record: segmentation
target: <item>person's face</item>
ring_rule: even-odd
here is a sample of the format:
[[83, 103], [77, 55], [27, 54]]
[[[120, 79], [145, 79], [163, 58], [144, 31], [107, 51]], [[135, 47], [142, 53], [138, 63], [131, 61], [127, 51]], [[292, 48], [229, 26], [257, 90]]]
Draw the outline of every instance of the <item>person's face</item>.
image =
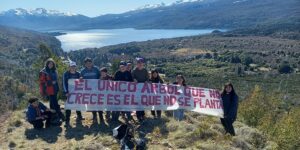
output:
[[178, 84], [182, 84], [183, 80], [181, 77], [176, 77], [176, 81]]
[[159, 75], [155, 72], [151, 74], [153, 75], [152, 76], [155, 78], [159, 77], [157, 76]]
[[122, 65], [120, 65], [119, 68], [121, 72], [125, 72], [126, 70], [126, 66]]
[[132, 68], [132, 64], [127, 64], [127, 70], [131, 70]]
[[76, 70], [76, 66], [71, 66], [70, 68], [70, 72], [75, 72]]
[[106, 77], [107, 76], [107, 72], [101, 71], [101, 77]]
[[93, 64], [94, 63], [89, 61], [85, 63], [85, 67], [89, 68], [88, 69], [92, 68]]
[[38, 107], [39, 102], [37, 101], [33, 102], [31, 105], [34, 107]]
[[227, 93], [230, 93], [232, 91], [232, 87], [230, 86], [226, 86], [225, 90], [226, 90]]
[[137, 66], [139, 69], [143, 69], [144, 67], [144, 63], [140, 62], [138, 64], [137, 62]]
[[48, 64], [48, 68], [51, 69], [55, 66], [54, 65], [53, 62], [49, 62]]

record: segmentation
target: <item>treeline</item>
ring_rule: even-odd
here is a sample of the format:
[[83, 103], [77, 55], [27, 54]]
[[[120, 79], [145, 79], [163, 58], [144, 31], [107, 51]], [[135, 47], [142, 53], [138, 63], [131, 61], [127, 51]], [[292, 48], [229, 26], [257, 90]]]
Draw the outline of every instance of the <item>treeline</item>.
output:
[[270, 140], [275, 141], [278, 145], [280, 149], [290, 150], [295, 149], [295, 150], [300, 148], [300, 129], [299, 127], [300, 121], [299, 117], [300, 113], [300, 107], [292, 104], [285, 100], [286, 97], [280, 92], [264, 91], [257, 85], [247, 98], [241, 102], [239, 109], [239, 115], [240, 120], [253, 127], [255, 127], [262, 131], [267, 135]]

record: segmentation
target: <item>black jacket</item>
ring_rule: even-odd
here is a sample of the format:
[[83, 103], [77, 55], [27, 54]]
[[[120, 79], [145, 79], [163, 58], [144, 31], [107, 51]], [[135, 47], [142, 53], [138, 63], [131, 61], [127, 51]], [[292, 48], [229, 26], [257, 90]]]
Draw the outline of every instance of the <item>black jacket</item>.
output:
[[131, 73], [129, 71], [121, 72], [122, 71], [117, 71], [114, 76], [114, 81], [123, 81], [132, 82], [133, 80]]
[[224, 118], [227, 118], [232, 120], [235, 121], [237, 116], [238, 102], [238, 96], [235, 94], [223, 94], [222, 97], [224, 113]]

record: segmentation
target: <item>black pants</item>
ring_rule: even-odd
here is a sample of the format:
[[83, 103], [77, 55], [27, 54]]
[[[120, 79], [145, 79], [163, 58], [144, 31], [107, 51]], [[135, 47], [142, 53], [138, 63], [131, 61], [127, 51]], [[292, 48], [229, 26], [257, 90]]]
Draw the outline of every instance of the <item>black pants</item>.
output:
[[100, 120], [103, 121], [104, 120], [103, 117], [103, 111], [92, 111], [93, 119], [93, 120], [97, 120], [97, 112], [98, 112]]
[[229, 133], [233, 136], [235, 136], [235, 130], [234, 132], [233, 122], [235, 122], [231, 119], [226, 118], [222, 118], [220, 119], [222, 124], [223, 125], [226, 132], [227, 133]]
[[49, 127], [51, 122], [51, 112], [47, 111], [48, 112], [44, 112], [40, 115], [45, 116], [47, 117], [44, 119], [40, 119], [32, 121], [29, 122], [33, 125], [33, 127], [36, 129], [40, 129], [44, 127], [44, 122], [46, 119], [46, 127]]
[[145, 111], [136, 111], [136, 114], [139, 121], [143, 120], [145, 116]]
[[161, 115], [161, 111], [159, 110], [155, 110], [157, 111], [151, 111], [151, 114], [155, 117], [159, 117], [160, 119]]
[[[66, 122], [69, 123], [70, 122], [71, 110], [67, 110], [65, 111], [66, 115]], [[77, 117], [77, 118], [81, 119], [82, 117], [82, 115], [80, 111], [76, 111]]]
[[49, 97], [50, 105], [50, 109], [54, 109], [59, 116], [60, 118], [64, 118], [63, 113], [61, 111], [59, 103], [58, 105], [57, 95], [56, 94], [54, 95], [50, 95]]

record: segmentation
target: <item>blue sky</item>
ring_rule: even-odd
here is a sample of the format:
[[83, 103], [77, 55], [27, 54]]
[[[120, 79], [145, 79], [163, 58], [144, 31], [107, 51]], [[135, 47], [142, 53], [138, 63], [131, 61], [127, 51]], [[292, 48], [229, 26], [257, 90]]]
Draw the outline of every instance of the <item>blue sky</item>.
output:
[[103, 14], [112, 13], [119, 13], [123, 12], [143, 6], [147, 4], [158, 4], [162, 2], [163, 2], [167, 4], [177, 1], [175, 0], [0, 0], [0, 11], [4, 11], [15, 8], [23, 8], [28, 9], [43, 8], [57, 10], [64, 12], [69, 12], [81, 14], [93, 17], [96, 16]]

